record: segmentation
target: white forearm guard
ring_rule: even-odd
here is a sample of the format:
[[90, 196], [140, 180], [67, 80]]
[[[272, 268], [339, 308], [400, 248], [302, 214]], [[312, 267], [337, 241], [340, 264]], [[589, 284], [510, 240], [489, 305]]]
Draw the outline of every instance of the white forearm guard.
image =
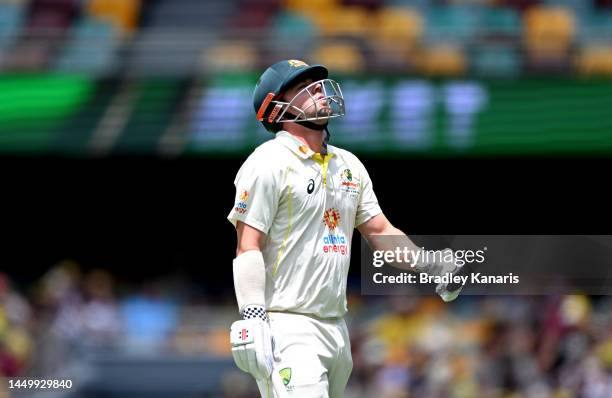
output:
[[261, 251], [257, 250], [249, 250], [236, 257], [233, 261], [233, 273], [235, 290], [239, 311], [241, 315], [247, 306], [255, 306], [265, 308], [265, 280], [266, 276], [264, 260]]

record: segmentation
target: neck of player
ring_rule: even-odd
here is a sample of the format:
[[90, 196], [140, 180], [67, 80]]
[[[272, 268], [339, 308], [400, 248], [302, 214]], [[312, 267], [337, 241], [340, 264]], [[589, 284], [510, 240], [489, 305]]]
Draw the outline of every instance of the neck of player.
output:
[[296, 123], [284, 123], [283, 129], [291, 134], [297, 138], [307, 146], [315, 153], [322, 153], [323, 140], [325, 135], [324, 130], [316, 130], [310, 129], [306, 127]]

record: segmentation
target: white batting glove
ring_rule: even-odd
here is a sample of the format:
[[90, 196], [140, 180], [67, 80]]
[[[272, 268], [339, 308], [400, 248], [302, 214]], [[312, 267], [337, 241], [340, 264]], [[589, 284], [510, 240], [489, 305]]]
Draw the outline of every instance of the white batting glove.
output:
[[[423, 268], [423, 272], [425, 272], [429, 275], [435, 275], [440, 276], [449, 274], [455, 275], [460, 271], [461, 267], [456, 266], [454, 260], [447, 259], [446, 253], [453, 250], [448, 248], [441, 251], [444, 255], [442, 257], [442, 261], [437, 261], [434, 263], [428, 264]], [[448, 302], [455, 300], [459, 295], [463, 287], [461, 286], [455, 290], [452, 291], [448, 290], [448, 283], [439, 283], [436, 287], [435, 292], [441, 297], [443, 301]]]
[[[269, 378], [274, 367], [275, 354], [275, 350], [273, 338], [265, 312], [262, 308], [263, 316], [259, 316], [234, 322], [231, 326], [230, 335], [230, 340], [232, 348], [232, 355], [237, 366], [242, 370], [252, 375], [256, 380], [260, 380]], [[245, 318], [247, 311], [253, 312], [248, 307], [245, 311]], [[257, 308], [255, 312], [260, 312]]]
[[460, 293], [463, 288], [463, 286], [462, 286], [457, 289], [453, 291], [449, 291], [447, 288], [447, 284], [443, 283], [439, 283], [441, 284], [438, 284], [435, 290], [438, 295], [442, 298], [442, 300], [446, 302], [450, 302], [454, 300], [458, 297]]

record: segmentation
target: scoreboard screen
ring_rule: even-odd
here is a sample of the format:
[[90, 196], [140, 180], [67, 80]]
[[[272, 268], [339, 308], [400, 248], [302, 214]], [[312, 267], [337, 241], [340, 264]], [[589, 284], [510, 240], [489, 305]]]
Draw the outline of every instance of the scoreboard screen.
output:
[[[338, 78], [346, 101], [346, 116], [330, 122], [331, 143], [354, 150], [373, 154], [476, 155], [515, 154], [612, 153], [612, 81], [550, 78], [505, 80], [429, 80], [420, 78], [354, 77]], [[192, 111], [188, 125], [190, 141], [187, 151], [194, 153], [232, 153], [248, 151], [261, 142], [272, 137], [255, 119], [251, 96], [256, 79], [255, 75], [228, 75], [213, 77], [203, 84], [200, 96]]]
[[[401, 76], [334, 76], [341, 86], [346, 101], [346, 116], [330, 121], [331, 143], [369, 156], [416, 156], [577, 155], [612, 154], [612, 80], [565, 78], [527, 78], [484, 80], [471, 78], [438, 80]], [[32, 74], [6, 75], [0, 78], [0, 153], [50, 153], [87, 155], [102, 141], [99, 134], [108, 130], [113, 138], [105, 148], [106, 153], [158, 154], [165, 142], [180, 142], [176, 153], [191, 156], [243, 156], [260, 143], [273, 137], [255, 118], [251, 95], [258, 75], [249, 73], [206, 76], [200, 80], [172, 77], [136, 79], [127, 86], [117, 79], [96, 79], [86, 76], [55, 74]], [[113, 111], [119, 98], [123, 107], [120, 113]], [[122, 122], [109, 124], [118, 114]]]

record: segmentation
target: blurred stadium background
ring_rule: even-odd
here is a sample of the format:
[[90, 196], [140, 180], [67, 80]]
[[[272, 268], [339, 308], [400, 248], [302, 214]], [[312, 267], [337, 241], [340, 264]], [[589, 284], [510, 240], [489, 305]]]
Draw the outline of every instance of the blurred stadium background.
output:
[[[254, 397], [255, 383], [235, 369], [229, 353], [227, 328], [236, 317], [230, 266], [234, 248], [232, 227], [223, 219], [233, 201], [232, 179], [246, 153], [269, 136], [254, 119], [250, 95], [262, 69], [279, 59], [296, 58], [327, 65], [344, 90], [348, 116], [331, 124], [332, 142], [352, 150], [366, 160], [387, 214], [399, 225], [421, 225], [437, 233], [424, 214], [406, 215], [405, 198], [395, 179], [410, 159], [443, 160], [462, 158], [470, 165], [452, 172], [470, 178], [481, 166], [468, 160], [481, 157], [574, 156], [592, 157], [612, 154], [612, 1], [606, 0], [258, 0], [0, 0], [0, 152], [15, 170], [33, 161], [29, 177], [42, 174], [55, 182], [52, 191], [33, 187], [38, 180], [6, 175], [8, 191], [25, 189], [29, 207], [21, 212], [22, 198], [12, 199], [15, 221], [7, 224], [15, 242], [0, 252], [0, 376], [72, 377], [77, 388], [68, 397]], [[355, 366], [346, 397], [612, 397], [612, 302], [609, 297], [463, 297], [449, 306], [434, 298], [360, 297], [357, 266], [350, 276], [349, 318]], [[120, 207], [107, 234], [102, 209], [114, 205]], [[418, 208], [439, 207], [443, 198], [413, 198]], [[96, 168], [72, 160], [92, 158], [116, 159]], [[174, 217], [188, 221], [193, 233], [167, 220]], [[48, 158], [70, 159], [46, 172]], [[211, 192], [198, 195], [184, 187], [196, 184]], [[150, 213], [140, 209], [152, 200], [160, 209]], [[424, 166], [422, 181], [438, 177]], [[181, 159], [181, 163], [164, 163], [166, 158]], [[508, 171], [508, 184], [519, 178]], [[168, 203], [158, 199], [170, 191]], [[0, 397], [14, 396], [0, 388]]]

